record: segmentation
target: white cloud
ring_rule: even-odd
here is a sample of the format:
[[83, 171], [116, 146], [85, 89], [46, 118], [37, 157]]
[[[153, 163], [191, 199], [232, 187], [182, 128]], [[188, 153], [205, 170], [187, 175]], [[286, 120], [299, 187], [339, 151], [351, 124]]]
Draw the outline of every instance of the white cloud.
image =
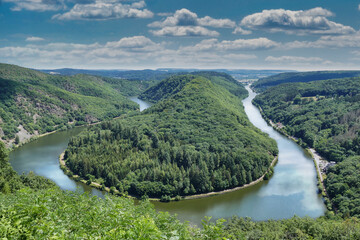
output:
[[235, 27], [235, 22], [230, 20], [231, 19], [215, 19], [208, 16], [204, 16], [206, 17], [200, 18], [198, 20], [198, 24], [201, 26], [205, 26], [217, 28], [231, 28]]
[[360, 31], [357, 32], [353, 34], [337, 36], [323, 36], [318, 39], [319, 40], [313, 41], [297, 41], [289, 42], [284, 44], [284, 48], [292, 49], [299, 48], [351, 48], [360, 47]]
[[196, 13], [190, 11], [190, 10], [184, 8], [179, 10], [178, 10], [173, 14], [167, 17], [161, 21], [156, 21], [147, 25], [150, 27], [155, 28], [162, 28], [159, 30], [155, 30], [149, 31], [158, 36], [215, 36], [220, 35], [215, 31], [208, 30], [208, 29], [204, 27], [222, 28], [234, 28], [236, 24], [229, 19], [215, 19], [209, 16], [206, 16], [202, 18], [199, 18]]
[[40, 37], [30, 36], [32, 37], [27, 37], [25, 41], [32, 42], [40, 41], [44, 41], [45, 39]]
[[266, 57], [265, 61], [269, 62], [282, 63], [302, 63], [315, 62], [319, 62], [323, 61], [323, 59], [318, 57], [309, 57], [291, 56], [283, 56], [277, 57], [269, 56], [267, 57]]
[[147, 9], [143, 9], [146, 5], [144, 1], [135, 2], [128, 4], [120, 3], [119, 0], [106, 1], [104, 0], [97, 0], [93, 3], [81, 4], [75, 4], [73, 8], [69, 11], [65, 13], [61, 14], [57, 14], [53, 16], [53, 19], [64, 20], [105, 20], [109, 19], [130, 18], [149, 18], [153, 17], [153, 13]]
[[178, 10], [171, 16], [169, 16], [165, 19], [161, 21], [157, 21], [152, 23], [147, 26], [151, 27], [155, 27], [178, 26], [203, 26], [221, 28], [231, 28], [235, 27], [235, 22], [230, 20], [231, 19], [215, 19], [208, 16], [202, 17], [204, 18], [199, 18], [196, 13], [192, 12], [187, 9], [183, 8], [183, 9]]
[[182, 48], [190, 52], [199, 51], [237, 51], [242, 50], [240, 51], [247, 50], [262, 50], [271, 49], [280, 45], [273, 41], [266, 38], [257, 38], [255, 39], [239, 39], [231, 41], [226, 40], [220, 41], [217, 39], [210, 39], [204, 40], [197, 44], [193, 46]]
[[354, 51], [351, 52], [351, 53], [357, 56], [360, 56], [360, 51], [358, 50]]
[[[214, 48], [210, 51], [198, 51], [194, 54], [190, 47], [184, 48], [171, 49], [167, 43], [157, 43], [143, 36], [135, 36], [133, 37], [128, 37], [102, 44], [98, 43], [86, 44], [64, 43], [55, 43], [41, 44], [33, 43], [20, 47], [4, 47], [0, 48], [0, 62], [14, 63], [19, 65], [36, 68], [59, 68], [63, 67], [84, 68], [135, 68], [148, 68], [149, 66], [176, 67], [190, 67], [207, 68], [211, 67], [216, 68], [222, 67], [239, 66], [240, 63], [247, 64], [248, 62], [257, 58], [256, 54], [246, 54], [234, 51], [234, 47], [220, 47], [221, 44], [228, 44], [221, 42], [217, 43], [219, 46]], [[215, 45], [217, 40], [213, 40]]]
[[156, 51], [161, 49], [160, 45], [155, 43], [151, 40], [150, 39], [143, 36], [136, 36], [132, 37], [127, 37], [123, 38], [118, 41], [114, 42], [110, 42], [106, 43], [104, 47], [106, 48], [113, 49], [118, 49], [120, 48], [129, 51], [136, 52], [134, 51], [141, 52], [147, 52]]
[[300, 35], [309, 34], [321, 34], [325, 35], [348, 34], [355, 32], [355, 31], [352, 27], [343, 25], [329, 20], [327, 17], [333, 16], [333, 13], [320, 7], [307, 10], [294, 11], [281, 9], [265, 10], [259, 13], [252, 14], [245, 17], [240, 21], [240, 26], [252, 29], [264, 30], [272, 32], [285, 32], [291, 34], [296, 34]]
[[230, 53], [232, 54], [227, 54], [223, 55], [223, 57], [228, 59], [235, 60], [244, 60], [257, 59], [257, 56], [253, 54], [236, 54]]
[[232, 32], [233, 34], [248, 35], [252, 33], [252, 31], [248, 30], [246, 30], [238, 26], [238, 28], [237, 26], [233, 32]]
[[215, 31], [212, 31], [206, 28], [199, 26], [175, 26], [171, 27], [169, 26], [163, 28], [159, 30], [150, 30], [151, 33], [156, 36], [174, 36], [178, 37], [189, 36], [213, 36], [211, 37], [219, 36], [219, 33]]
[[360, 10], [360, 3], [358, 6], [358, 10]]
[[13, 11], [19, 11], [23, 10], [36, 11], [55, 11], [63, 9], [67, 8], [66, 7], [64, 3], [64, 0], [3, 0], [4, 2], [8, 2], [13, 3], [16, 5], [10, 9]]

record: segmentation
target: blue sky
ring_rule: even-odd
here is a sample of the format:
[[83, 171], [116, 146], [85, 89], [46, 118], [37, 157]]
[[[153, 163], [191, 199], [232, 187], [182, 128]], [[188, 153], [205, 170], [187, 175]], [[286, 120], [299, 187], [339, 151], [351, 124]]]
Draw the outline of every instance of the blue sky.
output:
[[135, 69], [172, 67], [179, 68], [231, 68], [317, 70], [332, 69], [360, 69], [360, 0], [353, 1], [323, 0], [302, 1], [288, 0], [175, 0], [70, 0], [0, 0], [0, 62], [10, 63], [33, 68], [61, 68], [65, 67], [95, 69]]

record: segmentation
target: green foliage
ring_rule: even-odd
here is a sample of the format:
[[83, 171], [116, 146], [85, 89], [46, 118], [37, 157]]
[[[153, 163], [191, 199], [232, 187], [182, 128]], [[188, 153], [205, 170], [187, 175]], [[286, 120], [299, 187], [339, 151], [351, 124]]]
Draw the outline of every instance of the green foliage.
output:
[[104, 78], [84, 75], [78, 75], [71, 77], [66, 76], [50, 75], [17, 66], [4, 64], [0, 64], [0, 128], [4, 134], [3, 140], [15, 139], [15, 134], [19, 131], [18, 127], [23, 126], [27, 133], [33, 135], [37, 132], [38, 134], [69, 128], [74, 121], [76, 125], [88, 123], [114, 118], [137, 108], [135, 104], [122, 95], [136, 94], [140, 92], [141, 88], [139, 82], [133, 82], [125, 80]]
[[317, 218], [319, 219], [292, 217], [294, 218], [277, 221], [271, 220], [267, 221], [255, 222], [248, 218], [233, 217], [233, 218], [229, 220], [224, 230], [223, 231], [228, 239], [316, 239], [320, 240], [337, 239], [360, 239], [360, 223], [358, 219], [354, 218], [343, 221], [344, 220], [334, 220], [323, 217]]
[[327, 174], [327, 178], [325, 180], [326, 188], [329, 195], [335, 208], [337, 209], [338, 213], [345, 217], [353, 216], [360, 217], [360, 156], [353, 156], [355, 157], [350, 157], [330, 168]]
[[152, 102], [157, 102], [161, 100], [166, 99], [180, 91], [185, 85], [197, 76], [201, 76], [206, 78], [213, 83], [226, 89], [231, 93], [241, 98], [245, 98], [248, 94], [245, 88], [229, 75], [224, 73], [212, 72], [195, 72], [190, 75], [175, 75], [169, 78], [165, 81], [163, 81], [147, 90], [140, 95], [140, 98]]
[[258, 92], [263, 91], [270, 87], [276, 86], [284, 83], [305, 82], [316, 81], [321, 80], [336, 79], [352, 77], [360, 77], [360, 71], [316, 71], [314, 72], [296, 72], [282, 73], [260, 79], [251, 86]]
[[102, 199], [95, 197], [90, 197], [85, 194], [81, 195], [77, 193], [65, 192], [58, 190], [44, 190], [35, 192], [23, 189], [12, 195], [4, 195], [0, 194], [0, 238], [15, 239], [196, 239], [195, 235], [200, 235], [197, 228], [194, 232], [190, 232], [188, 225], [183, 223], [166, 213], [157, 213], [149, 202], [143, 202], [136, 206], [132, 200], [118, 197], [107, 197], [107, 199]]
[[359, 134], [360, 126], [360, 78], [342, 79], [318, 81], [306, 83], [301, 83], [283, 84], [269, 89], [255, 98], [254, 102], [262, 108], [264, 115], [275, 123], [280, 122], [286, 127], [281, 129], [290, 135], [301, 139], [302, 142], [311, 147], [313, 147], [323, 156], [331, 161], [340, 161], [349, 156], [360, 155], [360, 138]]
[[[140, 114], [129, 116], [123, 119], [100, 124], [70, 140], [66, 154], [66, 163], [70, 170], [84, 178], [88, 174], [104, 179], [106, 187], [115, 186], [120, 192], [124, 191], [140, 197], [144, 195], [160, 198], [164, 196], [174, 197], [178, 195], [189, 195], [214, 191], [218, 191], [243, 185], [257, 179], [265, 173], [277, 152], [276, 143], [250, 123], [242, 107], [241, 99], [220, 86], [201, 76], [184, 75], [170, 78], [159, 84], [155, 89], [168, 96], [164, 99]], [[160, 96], [155, 90], [151, 89], [153, 96]]]

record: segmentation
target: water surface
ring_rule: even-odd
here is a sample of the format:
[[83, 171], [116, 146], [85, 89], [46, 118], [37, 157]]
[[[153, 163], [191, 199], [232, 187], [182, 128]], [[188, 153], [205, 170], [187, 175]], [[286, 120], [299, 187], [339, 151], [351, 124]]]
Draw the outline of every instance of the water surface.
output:
[[88, 185], [77, 182], [71, 179], [60, 169], [59, 162], [59, 156], [67, 147], [70, 137], [75, 136], [85, 129], [85, 127], [78, 127], [65, 131], [59, 132], [45, 136], [26, 144], [10, 153], [10, 162], [15, 171], [16, 171], [20, 174], [32, 171], [38, 175], [43, 176], [55, 182], [63, 190], [77, 191], [83, 192], [85, 191], [97, 196], [103, 196], [102, 192], [96, 189], [89, 187]]

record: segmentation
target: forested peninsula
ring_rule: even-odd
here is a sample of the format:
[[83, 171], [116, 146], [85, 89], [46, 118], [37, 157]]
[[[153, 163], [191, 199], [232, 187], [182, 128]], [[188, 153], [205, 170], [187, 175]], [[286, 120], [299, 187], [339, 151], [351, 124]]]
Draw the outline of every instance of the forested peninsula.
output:
[[128, 116], [122, 119], [103, 123], [92, 127], [78, 136], [71, 139], [64, 157], [67, 166], [72, 172], [87, 180], [94, 181], [109, 187], [113, 187], [121, 193], [127, 193], [140, 197], [145, 196], [159, 198], [165, 201], [176, 196], [183, 196], [222, 190], [241, 186], [259, 178], [269, 170], [270, 165], [277, 154], [276, 142], [252, 125], [245, 114], [241, 101], [246, 94], [246, 90], [228, 75], [207, 72], [194, 75], [183, 75], [171, 77], [144, 92], [140, 97], [157, 103], [150, 108], [138, 114]]
[[264, 116], [277, 124], [286, 133], [299, 139], [301, 145], [315, 148], [317, 152], [328, 160], [336, 162], [335, 166], [329, 168], [327, 172], [327, 177], [324, 181], [327, 191], [335, 208], [341, 216], [360, 216], [360, 173], [359, 169], [360, 159], [360, 137], [359, 133], [360, 127], [360, 78], [348, 78], [316, 81], [305, 83], [287, 83], [274, 87], [270, 88], [255, 98], [254, 101], [262, 109]]

